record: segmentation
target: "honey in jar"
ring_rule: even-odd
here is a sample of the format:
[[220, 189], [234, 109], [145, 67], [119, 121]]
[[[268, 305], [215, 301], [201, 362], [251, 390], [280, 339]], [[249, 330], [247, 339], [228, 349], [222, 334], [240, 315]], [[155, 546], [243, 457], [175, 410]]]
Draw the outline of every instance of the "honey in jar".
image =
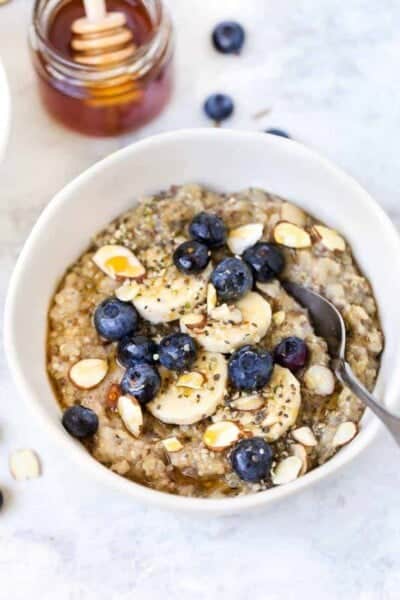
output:
[[132, 56], [119, 62], [104, 66], [82, 64], [76, 60], [71, 43], [73, 36], [71, 28], [75, 21], [85, 16], [82, 0], [36, 0], [30, 37], [33, 60], [38, 79], [40, 96], [49, 113], [64, 125], [85, 134], [97, 136], [110, 136], [133, 130], [147, 123], [160, 113], [170, 98], [172, 87], [172, 63], [173, 41], [172, 28], [169, 16], [161, 0], [106, 0], [107, 12], [119, 12], [125, 16], [127, 29], [131, 32], [135, 50]]

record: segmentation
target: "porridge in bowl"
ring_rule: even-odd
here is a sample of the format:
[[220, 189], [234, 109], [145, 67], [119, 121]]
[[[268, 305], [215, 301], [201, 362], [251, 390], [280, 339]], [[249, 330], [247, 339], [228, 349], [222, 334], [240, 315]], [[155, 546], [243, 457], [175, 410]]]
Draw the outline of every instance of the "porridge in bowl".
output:
[[378, 371], [383, 338], [371, 285], [360, 272], [343, 237], [284, 199], [254, 188], [233, 194], [219, 194], [198, 185], [185, 185], [144, 199], [96, 235], [87, 251], [67, 270], [53, 298], [49, 312], [48, 349], [48, 372], [63, 411], [63, 424], [68, 433], [81, 440], [94, 458], [120, 475], [154, 489], [185, 496], [214, 497], [247, 494], [286, 484], [327, 461], [356, 434], [364, 406], [334, 378], [325, 341], [314, 333], [307, 311], [285, 292], [280, 282], [285, 279], [307, 286], [327, 297], [342, 312], [348, 332], [347, 358], [360, 381], [372, 391]]

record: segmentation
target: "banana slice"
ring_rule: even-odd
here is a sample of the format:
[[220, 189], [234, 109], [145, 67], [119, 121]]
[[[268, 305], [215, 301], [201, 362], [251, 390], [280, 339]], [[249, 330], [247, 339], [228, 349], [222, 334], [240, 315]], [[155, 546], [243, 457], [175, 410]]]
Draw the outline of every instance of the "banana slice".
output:
[[276, 364], [266, 390], [266, 416], [262, 423], [267, 441], [274, 441], [281, 437], [291, 427], [295, 424], [298, 414], [301, 402], [300, 384], [291, 371]]
[[236, 308], [240, 311], [242, 318], [241, 322], [235, 324], [232, 319], [225, 322], [218, 319], [212, 318], [213, 311], [202, 329], [191, 329], [186, 323], [190, 315], [186, 315], [180, 319], [180, 326], [182, 331], [188, 333], [207, 351], [212, 352], [229, 353], [246, 344], [256, 344], [264, 337], [271, 323], [271, 309], [269, 304], [261, 295], [256, 292], [248, 292], [245, 296], [236, 303]]
[[212, 415], [223, 401], [227, 382], [227, 366], [225, 358], [222, 354], [206, 352], [200, 352], [192, 370], [204, 375], [204, 383], [201, 389], [184, 388], [177, 385], [177, 375], [170, 371], [161, 370], [162, 382], [161, 390], [153, 401], [147, 404], [147, 408], [154, 417], [167, 424], [190, 425]]
[[208, 281], [213, 267], [209, 265], [203, 272], [195, 277], [191, 277], [181, 273], [173, 266], [169, 267], [163, 275], [144, 279], [142, 282], [134, 282], [134, 285], [126, 285], [116, 290], [117, 297], [131, 300], [142, 318], [154, 324], [169, 322], [179, 318], [183, 312], [188, 312], [206, 300]]

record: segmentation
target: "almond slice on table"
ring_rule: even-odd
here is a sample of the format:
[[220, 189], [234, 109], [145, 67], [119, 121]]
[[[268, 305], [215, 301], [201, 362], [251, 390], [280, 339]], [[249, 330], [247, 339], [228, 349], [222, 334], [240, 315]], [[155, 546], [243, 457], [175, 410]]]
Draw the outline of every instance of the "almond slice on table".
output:
[[340, 424], [337, 429], [335, 433], [333, 438], [332, 443], [334, 447], [339, 447], [345, 445], [353, 439], [357, 433], [357, 428], [355, 424], [351, 421], [347, 421]]
[[81, 389], [92, 389], [101, 383], [105, 377], [108, 371], [108, 363], [106, 359], [89, 358], [87, 359], [83, 359], [71, 366], [69, 373], [69, 377], [72, 383], [77, 387]]
[[170, 453], [178, 452], [183, 449], [183, 445], [177, 437], [171, 437], [163, 440], [162, 439], [162, 444], [167, 452]]
[[293, 438], [301, 444], [308, 447], [313, 447], [317, 445], [317, 441], [311, 428], [307, 426], [303, 426], [296, 429], [291, 432]]
[[139, 437], [143, 427], [143, 413], [140, 405], [136, 399], [128, 395], [124, 395], [119, 397], [117, 405], [118, 412], [127, 430], [135, 437]]
[[249, 395], [245, 395], [238, 398], [234, 400], [229, 405], [236, 410], [245, 411], [255, 411], [261, 408], [264, 404], [264, 399], [260, 395], [254, 394]]
[[209, 314], [217, 305], [217, 294], [216, 289], [213, 284], [209, 283], [207, 287], [207, 296], [206, 300], [207, 304], [207, 313]]
[[37, 478], [41, 475], [40, 463], [38, 457], [34, 451], [30, 449], [22, 449], [14, 451], [10, 456], [9, 465], [11, 474], [15, 480], [19, 481]]
[[273, 235], [275, 242], [284, 246], [297, 249], [305, 248], [311, 246], [311, 238], [307, 231], [300, 227], [292, 223], [282, 221], [276, 225], [273, 231]]
[[207, 448], [216, 452], [224, 450], [232, 445], [239, 440], [242, 434], [240, 429], [233, 421], [221, 421], [209, 425], [206, 429], [203, 436], [203, 441]]
[[307, 369], [304, 375], [304, 382], [308, 390], [313, 393], [324, 396], [332, 394], [335, 387], [335, 378], [332, 372], [329, 368], [322, 365], [313, 365]]
[[140, 279], [144, 277], [145, 273], [145, 268], [136, 257], [131, 250], [123, 246], [117, 245], [105, 245], [97, 250], [93, 257], [93, 262], [107, 275], [113, 279], [121, 278], [136, 279]]
[[335, 251], [344, 252], [346, 248], [346, 243], [343, 237], [339, 233], [332, 229], [325, 226], [319, 225], [314, 225], [311, 230], [317, 240], [324, 245], [327, 249], [331, 251]]
[[231, 230], [228, 235], [227, 240], [227, 244], [232, 253], [236, 255], [240, 255], [248, 248], [252, 246], [261, 239], [264, 227], [262, 223], [253, 223], [244, 225]]
[[303, 466], [302, 460], [297, 456], [292, 455], [286, 458], [279, 462], [275, 469], [271, 472], [272, 482], [276, 485], [280, 485], [289, 483], [297, 479], [300, 474], [301, 470]]
[[190, 373], [185, 373], [180, 376], [177, 381], [176, 384], [177, 387], [185, 387], [193, 389], [201, 389], [205, 381], [204, 375], [200, 372], [188, 372]]

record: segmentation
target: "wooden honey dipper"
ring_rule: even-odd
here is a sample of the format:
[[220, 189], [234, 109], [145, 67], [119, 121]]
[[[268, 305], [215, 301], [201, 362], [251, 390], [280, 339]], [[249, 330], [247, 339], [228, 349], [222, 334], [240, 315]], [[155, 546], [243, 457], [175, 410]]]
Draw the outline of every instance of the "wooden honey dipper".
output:
[[72, 34], [71, 46], [74, 60], [79, 63], [90, 66], [106, 67], [123, 61], [131, 57], [135, 52], [136, 48], [133, 42], [133, 35], [126, 25], [126, 16], [121, 12], [107, 12], [104, 0], [83, 0], [86, 16], [73, 21], [71, 28]]

